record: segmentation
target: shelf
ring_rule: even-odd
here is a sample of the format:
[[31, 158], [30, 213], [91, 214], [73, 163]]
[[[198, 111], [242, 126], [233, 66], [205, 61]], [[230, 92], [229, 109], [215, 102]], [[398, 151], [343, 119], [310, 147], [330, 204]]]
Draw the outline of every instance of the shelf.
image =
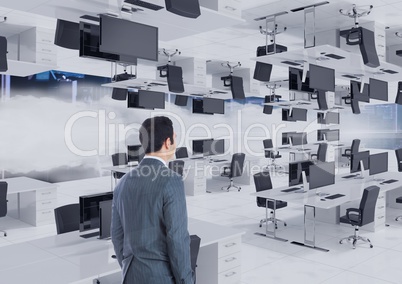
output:
[[8, 65], [8, 70], [5, 72], [0, 72], [0, 74], [12, 75], [13, 76], [24, 77], [40, 73], [51, 70], [57, 69], [58, 67], [54, 65], [43, 65], [35, 63], [20, 61], [13, 60], [7, 59]]
[[[352, 78], [343, 77], [346, 75], [358, 77], [364, 76], [369, 77], [374, 77], [377, 79], [387, 81], [399, 81], [402, 73], [402, 67], [386, 62], [380, 60], [380, 66], [376, 68], [372, 68], [364, 65], [361, 54], [351, 52], [329, 45], [323, 45], [305, 49], [303, 49], [252, 58], [252, 60], [271, 64], [276, 66], [302, 68], [304, 63], [316, 64], [325, 67], [335, 69], [335, 75], [338, 79], [349, 80]], [[335, 56], [341, 56], [341, 59], [332, 58]], [[392, 75], [388, 72], [397, 72]]]

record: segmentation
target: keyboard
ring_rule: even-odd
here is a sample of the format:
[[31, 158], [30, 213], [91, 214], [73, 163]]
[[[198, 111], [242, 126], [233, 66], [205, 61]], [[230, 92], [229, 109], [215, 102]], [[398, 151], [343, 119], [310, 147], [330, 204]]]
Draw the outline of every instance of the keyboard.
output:
[[284, 146], [286, 147], [278, 147], [278, 149], [290, 149], [290, 147], [288, 146]]
[[291, 192], [302, 189], [299, 187], [295, 187], [297, 188], [290, 188], [282, 190], [280, 191], [283, 192]]
[[189, 158], [192, 159], [203, 159], [205, 157], [191, 157], [193, 158]]
[[222, 162], [227, 161], [229, 160], [223, 159], [218, 159], [216, 160], [211, 160], [214, 162]]
[[346, 179], [355, 177], [358, 175], [350, 175], [346, 176], [342, 177], [342, 178], [346, 178]]
[[390, 184], [398, 181], [399, 180], [391, 179], [390, 180], [386, 180], [381, 182], [381, 184]]
[[332, 199], [330, 200], [338, 198], [345, 196], [346, 195], [340, 194], [333, 194], [335, 195], [331, 195], [324, 198], [328, 199]]

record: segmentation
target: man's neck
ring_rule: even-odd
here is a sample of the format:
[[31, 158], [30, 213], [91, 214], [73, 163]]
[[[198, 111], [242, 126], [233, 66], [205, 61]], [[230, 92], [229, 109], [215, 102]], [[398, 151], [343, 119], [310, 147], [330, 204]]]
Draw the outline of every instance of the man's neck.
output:
[[156, 157], [157, 157], [165, 161], [165, 163], [168, 163], [169, 160], [166, 154], [155, 152], [146, 154], [147, 156]]

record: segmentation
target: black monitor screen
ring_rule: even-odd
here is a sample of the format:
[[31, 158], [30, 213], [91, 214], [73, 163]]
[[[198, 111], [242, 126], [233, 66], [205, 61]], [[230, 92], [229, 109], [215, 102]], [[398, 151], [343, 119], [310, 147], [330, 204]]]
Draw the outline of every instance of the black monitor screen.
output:
[[295, 108], [293, 108], [291, 118], [292, 116], [293, 121], [307, 121], [307, 109]]
[[388, 82], [370, 78], [369, 81], [369, 96], [370, 98], [384, 101], [388, 101]]
[[388, 170], [388, 153], [386, 152], [383, 153], [375, 154], [369, 156], [369, 175], [379, 174], [380, 173], [387, 172]]
[[369, 86], [368, 84], [364, 84], [363, 88], [363, 92], [360, 92], [361, 84], [360, 82], [355, 81], [351, 80], [350, 83], [350, 85], [351, 99], [355, 101], [369, 102], [370, 97], [369, 96]]
[[289, 138], [292, 137], [293, 134], [297, 132], [285, 132], [283, 133], [282, 134], [282, 145], [286, 145], [290, 144], [290, 142]]
[[291, 136], [292, 142], [292, 146], [296, 146], [303, 145], [307, 144], [307, 134], [303, 132], [301, 133], [293, 133]]
[[81, 232], [94, 229], [99, 228], [100, 224], [99, 209], [99, 204], [100, 202], [113, 199], [113, 192], [108, 192], [102, 193], [92, 195], [82, 196], [79, 197], [80, 217], [79, 230]]
[[127, 107], [130, 108], [140, 108], [144, 109], [144, 107], [140, 107], [139, 104], [139, 97], [138, 92], [134, 92], [128, 91], [127, 96]]
[[140, 162], [144, 156], [145, 154], [142, 145], [129, 145], [127, 146], [128, 156], [128, 162], [133, 162], [135, 161]]
[[192, 111], [193, 113], [197, 113], [204, 114], [203, 101], [202, 99], [193, 99], [193, 106]]
[[224, 154], [225, 150], [224, 143], [224, 139], [220, 139], [218, 140], [208, 140], [204, 142], [204, 155], [208, 156], [213, 155], [220, 155]]
[[175, 101], [175, 105], [180, 106], [187, 106], [188, 96], [178, 95], [176, 95]]
[[146, 90], [139, 90], [138, 95], [138, 102], [139, 106], [148, 109], [158, 108], [163, 109], [165, 108], [165, 93]]
[[212, 98], [204, 98], [203, 103], [203, 111], [206, 113], [211, 113], [224, 114], [224, 100]]
[[310, 88], [319, 90], [335, 92], [335, 70], [333, 69], [328, 68], [312, 64], [309, 64], [309, 68], [310, 76], [309, 86]]
[[369, 168], [369, 151], [365, 151], [361, 152], [358, 152], [354, 154], [351, 155], [350, 172], [353, 173], [360, 171], [361, 171], [360, 162], [361, 161], [363, 161], [363, 166], [365, 171], [366, 170]]
[[208, 155], [210, 154], [212, 145], [213, 139], [204, 139], [200, 140], [193, 140], [192, 145], [193, 150], [193, 154], [203, 154]]
[[325, 123], [328, 124], [339, 124], [340, 122], [340, 114], [336, 112], [328, 112], [325, 117]]
[[309, 188], [310, 190], [324, 186], [330, 185], [335, 183], [335, 162], [321, 162], [323, 163], [318, 163], [310, 166], [309, 173], [310, 178], [309, 183]]
[[327, 141], [338, 141], [340, 138], [340, 133], [339, 129], [334, 129], [336, 130], [329, 130], [325, 132], [325, 137]]
[[289, 163], [289, 186], [295, 186], [293, 185], [303, 184], [302, 174], [303, 170], [306, 174], [307, 181], [309, 181], [310, 167], [314, 163], [311, 161], [297, 161], [299, 162], [295, 162]]
[[325, 117], [325, 113], [317, 112], [317, 123], [320, 124], [326, 124]]
[[182, 93], [184, 92], [184, 88], [182, 71], [182, 67], [178, 66], [171, 65], [167, 65], [168, 74], [167, 75], [168, 88], [170, 92], [178, 93]]
[[121, 55], [127, 55], [149, 60], [156, 61], [158, 60], [158, 29], [159, 28], [114, 17], [110, 17], [105, 15], [100, 15], [100, 51], [105, 52], [109, 52]]
[[306, 78], [304, 82], [302, 81], [303, 71], [303, 70], [291, 67], [289, 67], [289, 90], [300, 91], [304, 92], [313, 93], [315, 89], [310, 88], [309, 85], [310, 78], [308, 77], [310, 76], [309, 71], [307, 71]]
[[245, 99], [245, 95], [243, 85], [243, 77], [231, 76], [231, 90], [233, 99]]

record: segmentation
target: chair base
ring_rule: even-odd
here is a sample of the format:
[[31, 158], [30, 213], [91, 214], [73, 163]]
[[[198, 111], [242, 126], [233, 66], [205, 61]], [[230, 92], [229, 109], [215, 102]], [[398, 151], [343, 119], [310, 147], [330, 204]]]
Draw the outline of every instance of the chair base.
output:
[[370, 240], [369, 239], [358, 235], [359, 231], [358, 227], [356, 227], [355, 230], [355, 234], [348, 237], [342, 238], [339, 242], [341, 245], [345, 240], [350, 241], [354, 241], [352, 242], [353, 246], [353, 250], [354, 248], [355, 250], [357, 241], [361, 240], [362, 241], [370, 244], [370, 248], [373, 248], [373, 246]]
[[287, 223], [284, 221], [276, 218], [270, 217], [269, 219], [265, 218], [261, 220], [260, 219], [259, 227], [262, 227], [263, 223], [270, 222], [274, 223], [275, 225], [275, 229], [279, 228], [278, 227], [278, 222], [281, 222], [285, 225], [283, 226], [287, 226]]
[[240, 193], [241, 187], [239, 186], [234, 185], [233, 180], [234, 179], [230, 179], [230, 183], [229, 186], [225, 186], [220, 189], [222, 190], [226, 189], [228, 193], [230, 189], [231, 188], [233, 188], [231, 187], [236, 188]]
[[395, 219], [395, 221], [400, 221], [398, 220], [402, 219], [402, 214], [401, 216], [397, 216]]

